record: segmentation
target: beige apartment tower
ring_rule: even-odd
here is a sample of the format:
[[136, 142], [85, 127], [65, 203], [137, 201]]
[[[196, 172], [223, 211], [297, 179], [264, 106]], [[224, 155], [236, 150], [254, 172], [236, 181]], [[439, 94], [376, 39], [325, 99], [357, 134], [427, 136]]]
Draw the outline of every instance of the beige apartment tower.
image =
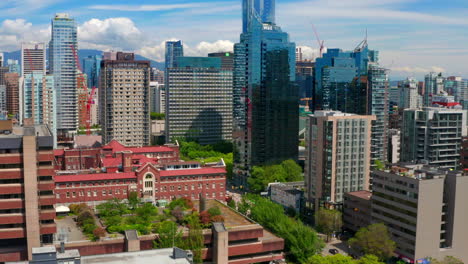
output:
[[103, 143], [106, 144], [112, 140], [116, 140], [128, 146], [144, 146], [150, 144], [150, 61], [135, 61], [133, 53], [128, 53], [118, 52], [115, 57], [115, 60], [102, 60], [101, 65], [100, 86], [99, 90], [100, 112], [103, 135]]
[[369, 190], [369, 179], [371, 136], [371, 131], [372, 121], [376, 119], [375, 116], [366, 116], [344, 113], [337, 111], [316, 111], [315, 114], [309, 116], [307, 120], [306, 131], [305, 177], [307, 206], [316, 210], [319, 206], [334, 207], [342, 205], [344, 193], [353, 191], [364, 190]]

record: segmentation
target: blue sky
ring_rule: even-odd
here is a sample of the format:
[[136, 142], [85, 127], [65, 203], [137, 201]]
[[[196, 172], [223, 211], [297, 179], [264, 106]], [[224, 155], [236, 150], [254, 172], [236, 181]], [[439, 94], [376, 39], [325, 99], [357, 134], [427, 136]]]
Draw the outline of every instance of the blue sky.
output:
[[[468, 78], [468, 1], [463, 0], [276, 0], [277, 24], [290, 34], [291, 40], [304, 49], [309, 57], [317, 54], [317, 44], [312, 29], [312, 23], [316, 26], [326, 46], [332, 48], [353, 49], [363, 38], [367, 27], [369, 47], [380, 51], [381, 64], [391, 70], [391, 76], [395, 79], [411, 76], [420, 78], [429, 71], [443, 71], [447, 75], [458, 75]], [[238, 41], [241, 28], [241, 0], [164, 0], [0, 0], [0, 50], [8, 51], [18, 49], [20, 41], [47, 41], [50, 37], [50, 18], [57, 12], [68, 12], [78, 21], [80, 48], [91, 48], [133, 51], [156, 60], [162, 60], [164, 52], [163, 41], [171, 39], [182, 39], [185, 45], [186, 53], [190, 55], [205, 55], [209, 52], [232, 49], [232, 43]]]

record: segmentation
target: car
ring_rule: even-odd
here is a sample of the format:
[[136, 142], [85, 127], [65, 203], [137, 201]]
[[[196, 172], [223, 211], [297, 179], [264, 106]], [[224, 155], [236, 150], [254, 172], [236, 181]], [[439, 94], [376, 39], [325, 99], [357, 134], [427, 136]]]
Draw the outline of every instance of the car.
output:
[[336, 249], [329, 249], [329, 253], [333, 255], [335, 255], [339, 253], [340, 252]]

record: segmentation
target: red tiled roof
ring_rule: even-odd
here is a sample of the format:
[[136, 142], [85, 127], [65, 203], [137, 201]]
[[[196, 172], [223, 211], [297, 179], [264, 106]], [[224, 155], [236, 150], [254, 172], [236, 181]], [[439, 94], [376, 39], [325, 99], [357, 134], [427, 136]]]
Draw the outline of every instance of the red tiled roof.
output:
[[225, 168], [205, 167], [204, 168], [196, 169], [173, 170], [161, 170], [160, 172], [160, 176], [175, 176], [194, 175], [211, 174], [226, 173], [226, 172]]
[[126, 147], [117, 141], [113, 140], [103, 147], [103, 149], [112, 149], [113, 152], [127, 151], [131, 151], [134, 153], [142, 153], [161, 152], [169, 152], [174, 150], [170, 148], [163, 146], [154, 146], [134, 147]]
[[372, 195], [373, 194], [369, 191], [361, 190], [362, 191], [357, 191], [349, 192], [346, 194], [350, 195], [363, 199], [367, 200], [371, 200], [370, 199]]
[[85, 181], [106, 180], [128, 179], [135, 179], [136, 177], [135, 173], [133, 172], [128, 172], [126, 173], [103, 173], [89, 174], [67, 175], [56, 175], [55, 178], [55, 182], [59, 183], [64, 182], [74, 182]]
[[120, 158], [113, 158], [107, 157], [102, 160], [103, 162], [103, 166], [106, 167], [117, 167], [122, 164], [122, 159]]
[[54, 156], [62, 156], [64, 153], [64, 149], [55, 149], [53, 150]]

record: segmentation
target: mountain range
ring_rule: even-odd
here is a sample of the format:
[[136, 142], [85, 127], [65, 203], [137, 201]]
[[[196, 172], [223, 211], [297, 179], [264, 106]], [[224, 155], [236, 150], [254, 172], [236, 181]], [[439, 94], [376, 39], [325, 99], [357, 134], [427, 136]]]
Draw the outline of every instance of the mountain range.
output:
[[[83, 59], [89, 56], [100, 55], [102, 55], [103, 51], [91, 49], [80, 49], [82, 50], [78, 50], [78, 56], [81, 64], [83, 63]], [[151, 67], [156, 68], [160, 70], [164, 70], [164, 62], [159, 62], [149, 59], [137, 54], [135, 54], [135, 59], [138, 60], [147, 60], [151, 62]], [[7, 52], [3, 52], [4, 54], [4, 59], [5, 61], [9, 59], [11, 59], [21, 61], [21, 52], [22, 51], [18, 50], [17, 51]]]

